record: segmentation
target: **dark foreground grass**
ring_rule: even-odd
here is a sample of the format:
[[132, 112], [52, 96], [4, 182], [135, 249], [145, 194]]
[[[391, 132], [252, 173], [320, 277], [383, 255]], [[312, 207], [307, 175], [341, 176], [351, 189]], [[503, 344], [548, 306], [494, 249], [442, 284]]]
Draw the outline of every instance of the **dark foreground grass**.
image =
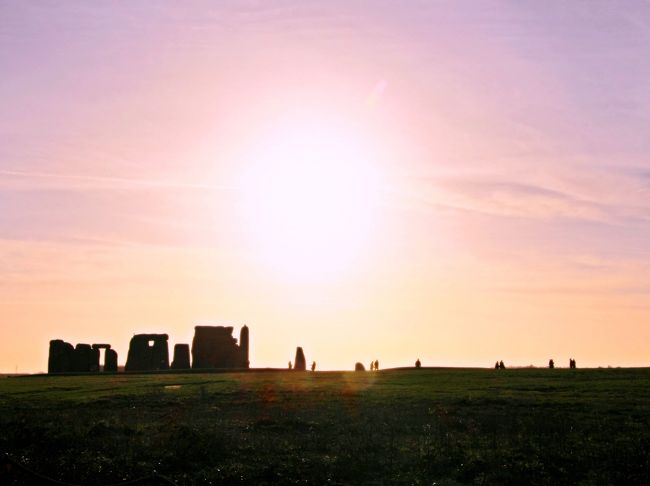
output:
[[[502, 370], [423, 369], [358, 373], [325, 372], [321, 373], [256, 373], [34, 377], [0, 379], [0, 452], [7, 452], [35, 470], [61, 480], [90, 484], [114, 482], [151, 474], [154, 470], [182, 484], [568, 484], [650, 484], [650, 369], [554, 370]], [[25, 481], [25, 476], [0, 471], [0, 484]]]

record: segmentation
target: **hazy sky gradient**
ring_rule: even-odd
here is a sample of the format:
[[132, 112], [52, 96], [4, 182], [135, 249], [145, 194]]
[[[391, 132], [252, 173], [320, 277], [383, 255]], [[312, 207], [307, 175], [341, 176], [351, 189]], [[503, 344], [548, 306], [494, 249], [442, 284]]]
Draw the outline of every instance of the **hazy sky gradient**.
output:
[[[579, 365], [649, 366], [650, 298], [650, 2], [455, 2], [146, 2], [3, 2], [0, 12], [0, 372], [45, 370], [49, 339], [113, 343], [123, 365], [132, 333], [169, 332], [171, 343], [190, 342], [196, 323], [250, 325], [252, 366], [284, 366], [298, 345], [323, 368], [352, 368], [354, 362], [378, 358], [382, 366], [412, 364], [418, 356], [425, 365], [489, 365], [498, 359], [517, 365], [543, 365], [552, 357], [562, 367], [574, 356]], [[278, 124], [309, 117], [327, 131], [353, 134], [381, 175], [381, 197], [374, 206], [367, 247], [343, 271], [324, 278], [293, 279], [266, 267], [242, 217], [242, 177], [257, 147]]]

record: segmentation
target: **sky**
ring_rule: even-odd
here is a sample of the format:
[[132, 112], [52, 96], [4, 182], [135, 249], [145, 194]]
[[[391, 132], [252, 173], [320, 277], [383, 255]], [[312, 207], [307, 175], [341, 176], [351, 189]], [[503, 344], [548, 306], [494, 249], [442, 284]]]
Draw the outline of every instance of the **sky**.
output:
[[46, 371], [49, 339], [60, 338], [72, 343], [112, 343], [123, 366], [133, 333], [167, 332], [171, 345], [191, 342], [195, 324], [250, 326], [251, 367], [285, 366], [300, 345], [320, 369], [353, 369], [355, 361], [379, 360], [380, 367], [412, 365], [418, 357], [424, 366], [490, 366], [498, 359], [517, 366], [567, 365], [572, 356], [579, 366], [649, 366], [650, 356], [650, 3], [642, 1], [439, 1], [291, 1], [95, 2], [0, 1], [0, 373]]

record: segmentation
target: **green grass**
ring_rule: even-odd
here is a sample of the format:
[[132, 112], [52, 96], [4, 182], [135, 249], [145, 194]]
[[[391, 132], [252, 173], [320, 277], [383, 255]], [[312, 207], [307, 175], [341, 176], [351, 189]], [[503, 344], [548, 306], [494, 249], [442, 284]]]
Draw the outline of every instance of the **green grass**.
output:
[[[41, 473], [66, 481], [93, 484], [114, 482], [150, 474], [154, 469], [181, 484], [468, 484], [647, 484], [650, 479], [650, 369], [549, 370], [537, 369], [504, 370], [424, 369], [358, 373], [350, 372], [293, 373], [289, 372], [35, 377], [0, 379], [0, 452], [7, 452]], [[0, 475], [0, 482], [19, 481], [16, 475]]]

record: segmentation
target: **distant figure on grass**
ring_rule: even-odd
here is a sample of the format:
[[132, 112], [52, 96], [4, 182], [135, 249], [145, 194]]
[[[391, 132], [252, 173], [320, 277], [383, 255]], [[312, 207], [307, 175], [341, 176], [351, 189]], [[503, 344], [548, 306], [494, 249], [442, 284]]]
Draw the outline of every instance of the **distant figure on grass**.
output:
[[570, 360], [570, 369], [575, 369], [576, 367], [576, 362], [572, 357]]
[[355, 365], [355, 371], [365, 371], [365, 367], [364, 366], [361, 362], [357, 362]]
[[374, 370], [377, 371], [378, 371], [379, 367], [379, 363], [378, 360], [375, 360], [374, 365]]
[[316, 368], [316, 363], [317, 362], [313, 361], [311, 367], [311, 371], [314, 372]]
[[506, 368], [503, 361], [501, 360], [499, 363], [499, 369], [504, 370], [502, 369], [506, 369]]
[[497, 370], [500, 368], [499, 361], [496, 361], [495, 364], [494, 368]]
[[421, 362], [419, 358], [418, 358], [415, 363], [415, 368], [419, 369], [420, 367], [421, 369]]
[[551, 359], [549, 361], [549, 369], [554, 369], [554, 361], [555, 360]]
[[368, 371], [373, 371], [374, 369], [374, 361], [371, 361], [371, 362], [368, 369], [370, 370]]
[[290, 360], [288, 363], [288, 369], [291, 370], [292, 370], [292, 363]]

